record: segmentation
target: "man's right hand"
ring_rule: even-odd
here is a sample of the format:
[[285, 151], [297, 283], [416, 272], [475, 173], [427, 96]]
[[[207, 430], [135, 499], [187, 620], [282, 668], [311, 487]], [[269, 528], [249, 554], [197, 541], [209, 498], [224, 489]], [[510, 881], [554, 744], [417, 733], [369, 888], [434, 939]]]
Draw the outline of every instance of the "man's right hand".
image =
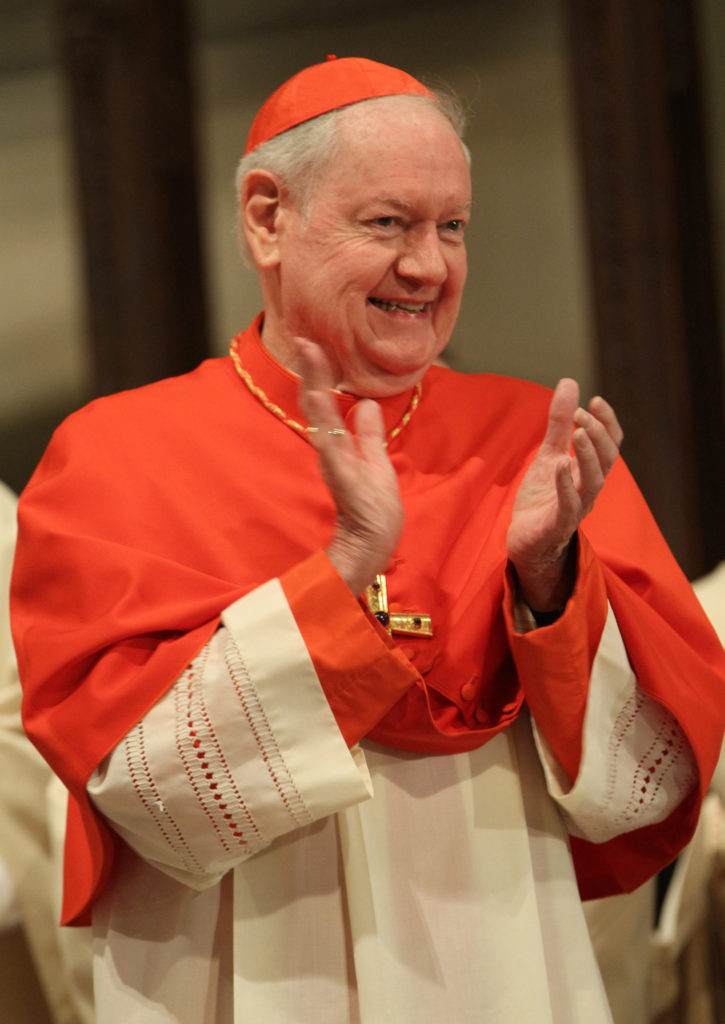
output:
[[306, 339], [295, 338], [302, 379], [300, 402], [309, 424], [317, 429], [309, 436], [318, 453], [321, 472], [337, 507], [337, 522], [334, 536], [326, 551], [331, 562], [357, 597], [378, 573], [384, 571], [397, 545], [402, 528], [404, 515], [396, 475], [385, 448], [385, 430], [381, 410], [374, 400], [359, 400], [354, 412], [354, 436], [346, 430], [332, 392], [334, 385], [328, 360], [320, 346]]

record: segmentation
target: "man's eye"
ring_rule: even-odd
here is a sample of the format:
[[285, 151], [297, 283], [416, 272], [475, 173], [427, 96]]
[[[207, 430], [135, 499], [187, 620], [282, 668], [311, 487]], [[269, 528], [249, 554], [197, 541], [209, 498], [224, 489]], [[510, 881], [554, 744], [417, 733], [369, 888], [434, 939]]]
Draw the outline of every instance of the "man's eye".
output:
[[395, 225], [396, 221], [395, 217], [391, 216], [384, 216], [375, 218], [372, 223], [378, 226], [383, 228], [387, 228], [391, 227]]
[[444, 224], [444, 229], [453, 233], [462, 233], [465, 226], [465, 222], [461, 219], [454, 219], [449, 221]]

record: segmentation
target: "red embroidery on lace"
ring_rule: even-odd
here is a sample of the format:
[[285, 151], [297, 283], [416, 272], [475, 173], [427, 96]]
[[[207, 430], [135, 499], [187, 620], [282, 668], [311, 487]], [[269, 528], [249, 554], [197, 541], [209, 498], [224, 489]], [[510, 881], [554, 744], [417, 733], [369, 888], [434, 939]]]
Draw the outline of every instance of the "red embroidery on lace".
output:
[[190, 784], [202, 809], [215, 831], [224, 850], [230, 852], [233, 846], [241, 847], [249, 852], [266, 844], [239, 790], [208, 714], [202, 682], [207, 650], [185, 673], [175, 691], [176, 708], [176, 745]]

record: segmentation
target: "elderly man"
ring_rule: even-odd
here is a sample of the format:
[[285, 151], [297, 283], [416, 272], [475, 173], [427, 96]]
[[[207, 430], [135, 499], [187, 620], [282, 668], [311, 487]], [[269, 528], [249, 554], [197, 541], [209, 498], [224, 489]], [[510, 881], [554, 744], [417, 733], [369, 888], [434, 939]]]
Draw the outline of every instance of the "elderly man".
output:
[[93, 403], [61, 427], [22, 499], [14, 592], [15, 632], [25, 686], [27, 730], [72, 791], [67, 834], [65, 921], [94, 920], [98, 1021], [430, 1022], [602, 1022], [610, 1020], [576, 891], [594, 896], [635, 886], [674, 855], [691, 834], [722, 737], [723, 653], [617, 454], [622, 430], [601, 397], [580, 408], [576, 383], [562, 380], [556, 391], [493, 376], [464, 377], [432, 365], [453, 331], [466, 275], [464, 232], [472, 210], [467, 154], [444, 104], [403, 71], [351, 57], [307, 68], [270, 97], [253, 124], [239, 175], [241, 233], [261, 278], [265, 313], [232, 343], [230, 358], [207, 361], [194, 374]]

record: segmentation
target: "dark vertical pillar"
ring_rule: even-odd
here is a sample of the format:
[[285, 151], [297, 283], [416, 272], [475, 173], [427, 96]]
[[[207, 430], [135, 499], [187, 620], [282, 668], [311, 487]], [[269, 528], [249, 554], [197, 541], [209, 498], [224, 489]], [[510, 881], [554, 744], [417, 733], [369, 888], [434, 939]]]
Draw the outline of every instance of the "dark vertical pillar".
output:
[[595, 329], [602, 390], [617, 407], [626, 430], [624, 454], [679, 561], [689, 576], [699, 575], [725, 556], [725, 427], [716, 280], [713, 272], [708, 178], [692, 0], [565, 0], [573, 97], [577, 123], [588, 230]]
[[66, 77], [84, 251], [95, 393], [115, 391], [190, 369], [207, 355], [207, 326], [197, 196], [197, 177], [188, 29], [185, 0], [59, 0], [59, 19], [62, 59]]

